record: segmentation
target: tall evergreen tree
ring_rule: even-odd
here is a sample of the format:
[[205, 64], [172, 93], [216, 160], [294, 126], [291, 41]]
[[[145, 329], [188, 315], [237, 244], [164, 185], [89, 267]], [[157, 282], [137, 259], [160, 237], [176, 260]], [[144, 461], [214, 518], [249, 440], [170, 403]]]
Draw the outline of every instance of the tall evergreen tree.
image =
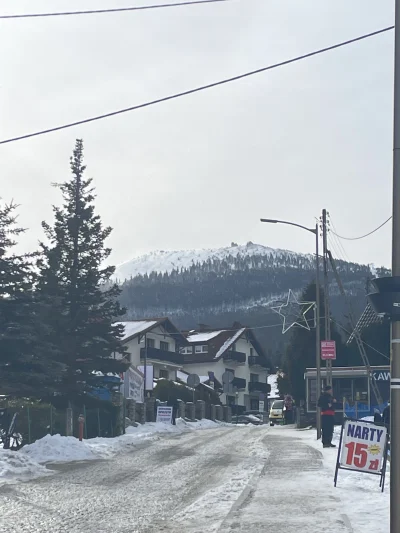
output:
[[[61, 207], [53, 207], [55, 221], [52, 226], [44, 222], [43, 227], [48, 243], [41, 243], [42, 257], [39, 263], [40, 274], [39, 287], [42, 298], [52, 304], [47, 319], [53, 330], [53, 340], [59, 350], [59, 357], [66, 367], [61, 391], [70, 398], [88, 388], [95, 372], [122, 372], [129, 365], [124, 357], [125, 349], [121, 342], [123, 327], [113, 322], [125, 313], [118, 302], [119, 288], [114, 284], [108, 283], [115, 267], [103, 265], [112, 250], [105, 246], [105, 241], [113, 230], [109, 227], [103, 227], [100, 216], [95, 214], [94, 205], [95, 197], [91, 179], [84, 178], [83, 149], [83, 140], [77, 140], [70, 162], [72, 176], [70, 180], [56, 186], [62, 191], [63, 203]], [[113, 354], [121, 354], [116, 359]]]
[[0, 206], [0, 394], [16, 396], [43, 397], [52, 392], [61, 367], [50, 360], [51, 350], [46, 332], [41, 319], [41, 307], [38, 303], [34, 289], [36, 275], [32, 267], [33, 254], [17, 255], [12, 252], [18, 238], [24, 230], [17, 225], [16, 204], [12, 204]]

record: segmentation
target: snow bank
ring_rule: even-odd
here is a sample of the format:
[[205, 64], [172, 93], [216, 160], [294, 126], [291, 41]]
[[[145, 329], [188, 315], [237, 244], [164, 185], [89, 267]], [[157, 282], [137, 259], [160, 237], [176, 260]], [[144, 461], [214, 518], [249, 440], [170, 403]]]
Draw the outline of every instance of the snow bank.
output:
[[157, 440], [164, 434], [179, 434], [189, 431], [205, 429], [214, 429], [226, 424], [203, 420], [195, 422], [188, 422], [182, 419], [177, 419], [175, 425], [160, 423], [149, 423], [135, 427], [127, 427], [125, 435], [113, 438], [96, 438], [80, 441], [74, 437], [66, 437], [58, 435], [48, 435], [32, 444], [25, 446], [17, 452], [13, 452], [6, 450], [0, 450], [0, 485], [11, 481], [26, 480], [53, 473], [44, 465], [77, 461], [89, 461], [106, 459], [128, 450], [142, 440]]
[[8, 450], [4, 450], [0, 449], [0, 483], [5, 482], [10, 483], [18, 481], [25, 481], [50, 474], [46, 467], [39, 464], [31, 459], [29, 456]]

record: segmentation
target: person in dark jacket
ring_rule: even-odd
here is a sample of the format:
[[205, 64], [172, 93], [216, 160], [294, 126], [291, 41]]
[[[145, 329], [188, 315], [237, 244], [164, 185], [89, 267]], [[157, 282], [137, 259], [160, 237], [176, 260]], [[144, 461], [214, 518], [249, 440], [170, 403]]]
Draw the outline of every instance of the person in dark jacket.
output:
[[336, 401], [332, 395], [332, 386], [326, 386], [318, 401], [318, 406], [321, 410], [321, 421], [322, 439], [322, 443], [324, 448], [333, 448], [337, 445], [332, 444], [332, 440], [334, 428], [334, 414], [335, 416], [334, 404]]
[[388, 404], [384, 409], [382, 415], [382, 420], [384, 424], [387, 429], [388, 433], [390, 432], [390, 403], [388, 403]]
[[378, 409], [374, 409], [374, 424], [378, 425], [382, 425], [383, 423], [382, 415]]

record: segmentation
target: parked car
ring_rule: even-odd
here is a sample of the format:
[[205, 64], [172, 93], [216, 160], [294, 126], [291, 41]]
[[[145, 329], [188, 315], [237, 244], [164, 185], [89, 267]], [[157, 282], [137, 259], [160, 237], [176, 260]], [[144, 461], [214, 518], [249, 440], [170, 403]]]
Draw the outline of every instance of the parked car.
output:
[[244, 415], [234, 416], [232, 418], [232, 423], [235, 424], [242, 424], [249, 425], [247, 424], [259, 425], [263, 424], [263, 421], [258, 417], [251, 414], [245, 415], [247, 414], [242, 414]]
[[255, 416], [261, 420], [263, 423], [264, 421], [264, 419], [267, 414], [268, 413], [257, 411], [259, 410], [251, 410], [243, 412], [243, 415], [251, 415]]
[[269, 412], [270, 425], [272, 426], [276, 424], [283, 424], [284, 420], [284, 400], [274, 400], [271, 406], [270, 413]]

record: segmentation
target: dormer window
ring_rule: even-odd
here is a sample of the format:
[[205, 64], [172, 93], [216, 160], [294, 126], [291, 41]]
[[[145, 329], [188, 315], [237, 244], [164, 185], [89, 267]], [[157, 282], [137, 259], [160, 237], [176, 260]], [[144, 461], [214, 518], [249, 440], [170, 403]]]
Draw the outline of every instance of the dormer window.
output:
[[195, 353], [208, 353], [208, 345], [196, 345], [195, 348]]

